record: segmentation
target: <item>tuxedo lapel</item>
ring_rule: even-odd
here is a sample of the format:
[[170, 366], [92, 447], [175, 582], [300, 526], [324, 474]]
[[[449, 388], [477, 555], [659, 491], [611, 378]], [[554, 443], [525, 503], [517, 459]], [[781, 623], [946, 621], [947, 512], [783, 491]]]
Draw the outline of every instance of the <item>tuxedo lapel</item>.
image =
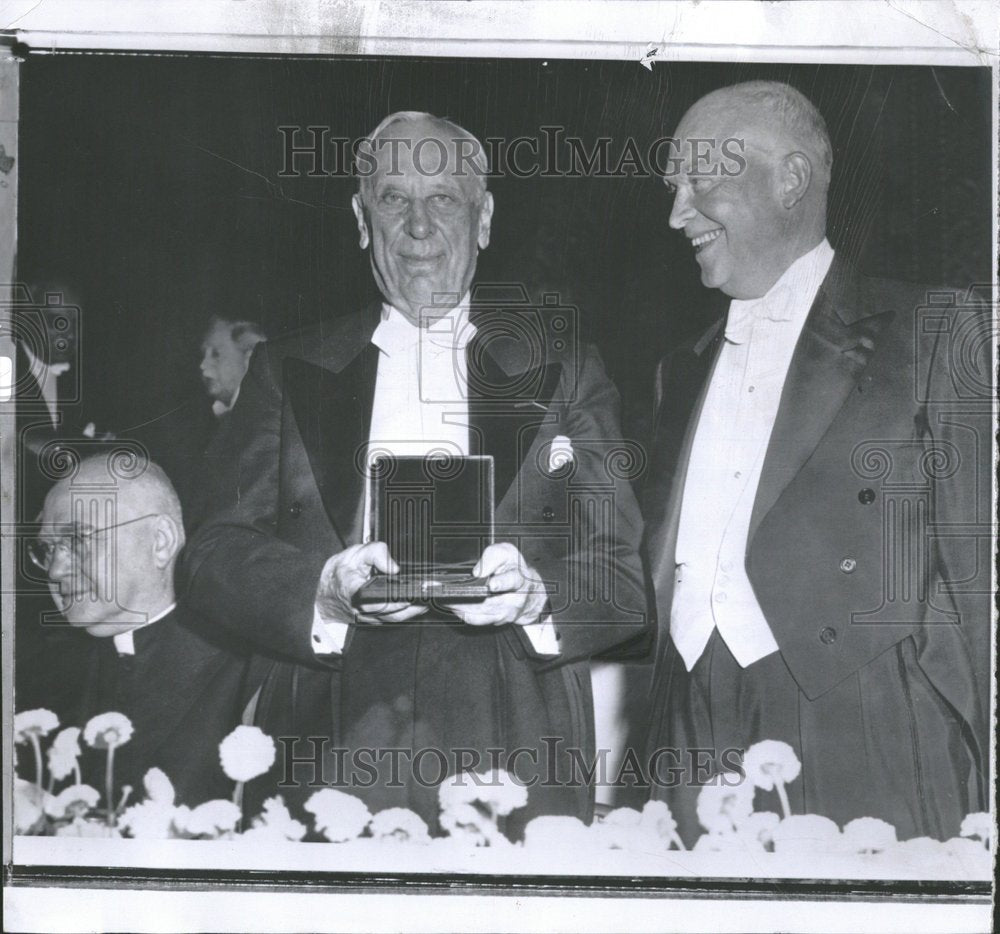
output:
[[562, 366], [557, 362], [519, 368], [516, 363], [503, 365], [491, 351], [487, 330], [480, 324], [480, 330], [467, 348], [469, 421], [470, 427], [470, 454], [493, 455], [495, 471], [495, 501], [499, 505], [514, 479], [542, 424], [553, 419], [549, 409], [559, 382]]
[[674, 555], [683, 489], [693, 439], [712, 370], [722, 342], [724, 322], [720, 319], [693, 347], [673, 354], [662, 385], [654, 432], [648, 483], [644, 492], [644, 501], [648, 527], [647, 552], [659, 603], [661, 594], [672, 587], [674, 572]]
[[836, 416], [860, 380], [873, 352], [887, 309], [865, 308], [859, 301], [856, 277], [850, 268], [835, 260], [813, 304], [794, 353], [784, 385], [777, 415], [768, 446], [752, 514], [748, 540], [748, 545], [762, 520], [815, 450]]
[[363, 452], [369, 436], [379, 350], [370, 342], [377, 316], [367, 315], [356, 333], [339, 337], [334, 358], [322, 365], [294, 357], [286, 358], [283, 367], [284, 386], [325, 509], [344, 542], [350, 542], [364, 488]]

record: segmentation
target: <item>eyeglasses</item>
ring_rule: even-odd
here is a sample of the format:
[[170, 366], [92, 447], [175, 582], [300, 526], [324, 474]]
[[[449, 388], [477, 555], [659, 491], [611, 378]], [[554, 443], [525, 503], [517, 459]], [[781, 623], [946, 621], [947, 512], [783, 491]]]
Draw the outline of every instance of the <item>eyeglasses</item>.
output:
[[75, 530], [70, 534], [53, 539], [44, 539], [38, 538], [30, 540], [27, 545], [28, 553], [32, 562], [43, 571], [49, 572], [57, 552], [61, 549], [76, 562], [84, 562], [88, 558], [91, 539], [98, 534], [129, 525], [160, 514], [152, 513], [100, 528], [83, 531]]

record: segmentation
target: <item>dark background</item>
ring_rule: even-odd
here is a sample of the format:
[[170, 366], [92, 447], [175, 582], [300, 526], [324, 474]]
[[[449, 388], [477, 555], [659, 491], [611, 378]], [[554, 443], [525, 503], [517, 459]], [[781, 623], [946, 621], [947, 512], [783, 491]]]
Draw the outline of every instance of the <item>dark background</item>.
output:
[[[634, 62], [383, 59], [308, 59], [195, 56], [31, 56], [22, 70], [18, 276], [22, 282], [60, 282], [81, 297], [82, 405], [98, 426], [124, 433], [200, 393], [198, 343], [212, 313], [258, 318], [272, 335], [353, 310], [374, 294], [367, 257], [361, 254], [349, 201], [356, 183], [348, 177], [280, 177], [285, 145], [276, 127], [318, 125], [341, 137], [362, 137], [389, 112], [413, 108], [447, 116], [481, 137], [541, 136], [542, 125], [560, 125], [591, 147], [598, 136], [610, 136], [615, 157], [631, 135], [643, 153], [654, 139], [671, 134], [684, 110], [710, 89], [753, 78], [788, 80], [815, 101], [827, 120], [835, 152], [829, 239], [869, 273], [964, 288], [990, 278], [991, 191], [989, 71], [967, 68], [655, 63], [652, 74]], [[497, 204], [491, 247], [480, 257], [479, 280], [524, 283], [533, 298], [548, 290], [579, 306], [585, 334], [597, 342], [624, 397], [627, 430], [642, 439], [647, 426], [652, 372], [659, 355], [706, 324], [720, 303], [701, 287], [690, 246], [667, 226], [670, 198], [656, 178], [504, 178], [491, 181]]]

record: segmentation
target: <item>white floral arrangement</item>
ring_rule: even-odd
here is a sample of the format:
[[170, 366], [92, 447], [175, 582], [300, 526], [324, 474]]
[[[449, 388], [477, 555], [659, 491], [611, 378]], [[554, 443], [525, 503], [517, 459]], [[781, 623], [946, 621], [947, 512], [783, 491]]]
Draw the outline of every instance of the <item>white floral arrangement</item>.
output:
[[[261, 814], [246, 822], [239, 805], [244, 784], [268, 771], [276, 759], [274, 740], [256, 727], [238, 726], [218, 746], [222, 771], [235, 783], [233, 798], [206, 801], [193, 808], [177, 804], [174, 786], [162, 769], [150, 768], [143, 778], [144, 799], [129, 806], [132, 789], [126, 786], [114, 801], [114, 752], [132, 738], [134, 728], [126, 716], [115, 712], [100, 714], [80, 728], [60, 728], [57, 716], [40, 708], [15, 715], [15, 743], [30, 746], [35, 763], [34, 782], [14, 775], [14, 816], [16, 833], [29, 835], [106, 836], [150, 839], [231, 840], [297, 842], [308, 838], [343, 845], [364, 839], [381, 845], [442, 846], [464, 851], [485, 847], [568, 853], [619, 850], [642, 854], [684, 850], [673, 815], [665, 802], [649, 800], [641, 810], [625, 807], [612, 810], [589, 825], [572, 816], [543, 815], [528, 821], [521, 844], [513, 844], [503, 832], [504, 819], [528, 803], [528, 789], [504, 770], [454, 773], [438, 790], [442, 836], [432, 837], [424, 820], [408, 808], [392, 807], [373, 813], [360, 798], [333, 788], [321, 788], [307, 799], [303, 808], [312, 816], [311, 827], [294, 818], [280, 795], [265, 800]], [[693, 850], [758, 872], [763, 853], [797, 861], [823, 853], [862, 861], [858, 866], [888, 857], [924, 864], [953, 858], [975, 867], [990, 866], [993, 819], [985, 811], [966, 815], [958, 836], [944, 842], [925, 837], [899, 841], [895, 826], [872, 816], [849, 821], [843, 828], [820, 814], [792, 814], [786, 787], [800, 777], [802, 765], [789, 744], [767, 740], [746, 749], [742, 772], [723, 773], [701, 790], [695, 808], [703, 833]], [[103, 798], [98, 789], [83, 782], [80, 770], [81, 741], [106, 753]], [[783, 813], [753, 810], [756, 790], [776, 791]], [[55, 733], [43, 757], [41, 744]]]

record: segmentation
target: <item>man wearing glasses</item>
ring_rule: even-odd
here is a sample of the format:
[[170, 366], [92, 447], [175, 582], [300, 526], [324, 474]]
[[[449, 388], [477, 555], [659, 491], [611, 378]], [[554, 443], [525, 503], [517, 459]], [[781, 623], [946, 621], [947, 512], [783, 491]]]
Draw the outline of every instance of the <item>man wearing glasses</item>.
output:
[[219, 766], [217, 745], [238, 723], [247, 698], [247, 656], [233, 643], [207, 639], [195, 631], [191, 615], [176, 605], [173, 568], [185, 538], [180, 504], [170, 481], [160, 468], [150, 462], [137, 476], [124, 478], [110, 472], [108, 458], [99, 455], [83, 461], [76, 475], [58, 482], [45, 498], [39, 537], [28, 544], [31, 561], [46, 573], [55, 606], [68, 623], [96, 637], [85, 656], [79, 659], [84, 686], [76, 708], [78, 726], [96, 714], [113, 710], [124, 714], [132, 721], [135, 733], [116, 755], [115, 775], [121, 787], [141, 788], [142, 775], [151, 767], [161, 767], [174, 784], [179, 802], [193, 805], [212, 798], [229, 797], [233, 789]]

